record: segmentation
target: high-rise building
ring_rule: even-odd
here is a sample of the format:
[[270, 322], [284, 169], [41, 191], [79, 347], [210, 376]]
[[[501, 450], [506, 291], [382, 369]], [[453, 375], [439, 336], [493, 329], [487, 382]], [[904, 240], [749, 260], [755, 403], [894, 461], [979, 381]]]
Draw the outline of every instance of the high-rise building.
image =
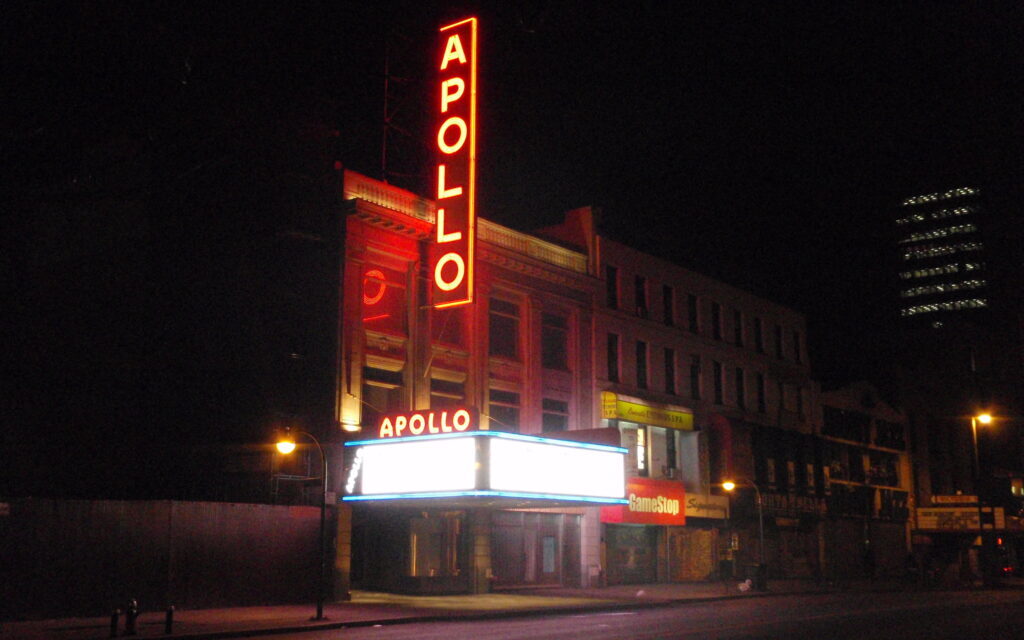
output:
[[[983, 492], [992, 475], [1017, 472], [1022, 466], [1019, 419], [1022, 401], [1019, 381], [1022, 373], [1020, 283], [1022, 253], [1014, 217], [988, 207], [991, 195], [972, 185], [909, 197], [900, 202], [895, 215], [899, 320], [899, 395], [916, 433], [933, 494]], [[970, 416], [984, 411], [1002, 416], [999, 425], [978, 433], [981, 478], [975, 478]]]
[[972, 187], [961, 187], [944, 192], [913, 196], [902, 201], [896, 221], [899, 232], [898, 246], [899, 252], [900, 314], [903, 319], [926, 320], [931, 327], [940, 328], [949, 317], [989, 308], [989, 285], [986, 264], [986, 245], [982, 237], [979, 219], [982, 208], [979, 198], [980, 190]]

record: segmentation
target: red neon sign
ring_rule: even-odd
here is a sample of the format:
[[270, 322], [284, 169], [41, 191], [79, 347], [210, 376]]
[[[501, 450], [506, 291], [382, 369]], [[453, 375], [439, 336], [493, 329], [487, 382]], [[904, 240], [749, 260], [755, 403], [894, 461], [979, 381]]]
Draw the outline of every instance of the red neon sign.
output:
[[438, 73], [438, 96], [434, 106], [438, 119], [435, 144], [437, 154], [436, 175], [437, 192], [436, 234], [431, 256], [432, 290], [432, 305], [438, 309], [473, 302], [474, 287], [475, 219], [477, 32], [477, 18], [468, 18], [441, 28], [436, 60]]
[[477, 430], [479, 426], [475, 411], [465, 408], [448, 408], [442, 409], [424, 410], [398, 414], [390, 414], [382, 418], [378, 426], [378, 438], [390, 438], [470, 431]]

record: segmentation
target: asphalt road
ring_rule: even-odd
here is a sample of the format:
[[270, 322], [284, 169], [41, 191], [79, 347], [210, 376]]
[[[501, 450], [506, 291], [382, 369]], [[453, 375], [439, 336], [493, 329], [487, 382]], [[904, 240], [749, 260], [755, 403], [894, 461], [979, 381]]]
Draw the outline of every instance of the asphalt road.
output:
[[529, 616], [496, 620], [405, 624], [302, 633], [276, 637], [310, 640], [342, 639], [407, 640], [435, 639], [450, 640], [463, 638], [505, 640], [582, 639], [590, 640], [633, 639], [691, 639], [706, 638], [746, 640], [802, 638], [896, 640], [915, 638], [971, 640], [1024, 638], [1024, 591], [1005, 591], [800, 595], [687, 604], [611, 612]]

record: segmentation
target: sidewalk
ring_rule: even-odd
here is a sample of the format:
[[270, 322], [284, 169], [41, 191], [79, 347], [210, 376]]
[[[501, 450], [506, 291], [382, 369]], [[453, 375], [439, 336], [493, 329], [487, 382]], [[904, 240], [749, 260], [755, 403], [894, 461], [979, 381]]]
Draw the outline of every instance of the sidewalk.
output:
[[[659, 606], [674, 602], [701, 601], [807, 593], [823, 593], [837, 590], [809, 580], [772, 580], [768, 592], [740, 591], [737, 582], [635, 585], [585, 589], [559, 588], [518, 589], [514, 591], [479, 595], [429, 596], [412, 596], [356, 591], [350, 602], [326, 604], [324, 611], [327, 621], [309, 620], [316, 610], [313, 605], [284, 605], [175, 611], [172, 636], [164, 635], [164, 612], [143, 612], [137, 621], [138, 638], [222, 638], [358, 626], [366, 626], [461, 618], [509, 617], [534, 612], [601, 610], [641, 606]], [[4, 623], [0, 630], [0, 640], [43, 639], [68, 640], [97, 640], [110, 637], [110, 618], [63, 619]], [[877, 581], [870, 583], [845, 585], [844, 589], [857, 591], [905, 589], [908, 585], [898, 582]], [[119, 638], [125, 628], [123, 615], [118, 630]]]

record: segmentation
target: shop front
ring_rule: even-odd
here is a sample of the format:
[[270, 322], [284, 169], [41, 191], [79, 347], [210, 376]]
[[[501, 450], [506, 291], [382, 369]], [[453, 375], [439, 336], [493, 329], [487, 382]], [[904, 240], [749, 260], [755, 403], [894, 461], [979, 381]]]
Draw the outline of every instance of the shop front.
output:
[[722, 559], [731, 560], [732, 556], [726, 544], [726, 553], [721, 552], [723, 539], [722, 530], [727, 525], [729, 517], [729, 499], [723, 496], [696, 494], [689, 494], [686, 498], [686, 527], [674, 528], [670, 543], [672, 561], [670, 579], [674, 581], [700, 581], [718, 577]]
[[624, 448], [477, 429], [474, 414], [461, 410], [429, 410], [382, 418], [380, 438], [346, 443], [346, 468], [343, 503], [352, 506], [352, 583], [360, 588], [411, 593], [454, 593], [485, 592], [496, 586], [556, 584], [577, 584], [581, 571], [581, 507], [627, 504], [624, 488]]
[[686, 524], [684, 487], [679, 482], [638, 477], [627, 480], [626, 491], [627, 504], [601, 508], [604, 536], [604, 561], [606, 582], [610, 585], [651, 583], [672, 580], [672, 566], [678, 567], [686, 551], [671, 545]]

